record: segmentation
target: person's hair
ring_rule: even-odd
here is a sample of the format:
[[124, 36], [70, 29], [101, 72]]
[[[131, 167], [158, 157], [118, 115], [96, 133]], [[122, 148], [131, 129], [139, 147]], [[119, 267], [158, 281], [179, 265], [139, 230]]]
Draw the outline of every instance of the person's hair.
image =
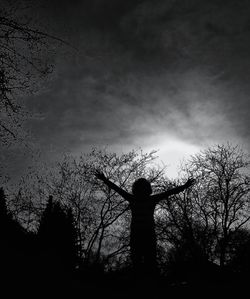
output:
[[132, 193], [137, 196], [144, 195], [150, 195], [152, 192], [151, 184], [150, 183], [147, 179], [143, 178], [138, 178], [133, 184], [132, 189]]

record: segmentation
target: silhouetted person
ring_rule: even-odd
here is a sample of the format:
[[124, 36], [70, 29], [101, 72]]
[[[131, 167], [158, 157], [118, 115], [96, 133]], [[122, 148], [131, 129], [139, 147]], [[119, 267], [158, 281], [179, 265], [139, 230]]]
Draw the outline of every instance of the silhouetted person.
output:
[[109, 187], [115, 191], [128, 201], [132, 214], [130, 239], [131, 257], [135, 273], [139, 275], [146, 275], [150, 273], [153, 275], [157, 273], [156, 250], [156, 241], [154, 217], [154, 212], [156, 204], [172, 195], [183, 191], [193, 184], [194, 180], [190, 179], [183, 185], [173, 188], [170, 190], [157, 194], [151, 195], [152, 191], [150, 182], [144, 178], [140, 178], [133, 183], [132, 190], [132, 194], [127, 192], [106, 178], [104, 174], [100, 172], [96, 172], [96, 177], [104, 182]]

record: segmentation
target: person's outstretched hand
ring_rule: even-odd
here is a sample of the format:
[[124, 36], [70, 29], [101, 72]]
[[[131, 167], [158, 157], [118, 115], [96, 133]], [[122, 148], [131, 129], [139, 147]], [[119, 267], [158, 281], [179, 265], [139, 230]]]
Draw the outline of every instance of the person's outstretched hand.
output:
[[99, 179], [103, 181], [106, 179], [106, 178], [103, 172], [102, 172], [98, 170], [95, 172], [95, 176]]
[[185, 188], [189, 188], [191, 186], [195, 183], [195, 179], [191, 178], [190, 179], [189, 178], [185, 184], [184, 183]]

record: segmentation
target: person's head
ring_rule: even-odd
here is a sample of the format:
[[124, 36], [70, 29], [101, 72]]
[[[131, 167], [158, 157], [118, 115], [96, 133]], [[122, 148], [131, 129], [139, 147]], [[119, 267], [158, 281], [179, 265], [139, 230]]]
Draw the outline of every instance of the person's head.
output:
[[143, 178], [138, 178], [134, 183], [132, 187], [132, 193], [136, 196], [142, 197], [143, 196], [149, 196], [152, 192], [151, 184], [150, 183], [147, 179]]

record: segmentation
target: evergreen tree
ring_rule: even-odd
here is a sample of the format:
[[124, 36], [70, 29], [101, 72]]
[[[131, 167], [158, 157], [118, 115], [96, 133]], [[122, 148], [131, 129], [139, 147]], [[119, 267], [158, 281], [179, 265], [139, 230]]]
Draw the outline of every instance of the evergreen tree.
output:
[[0, 251], [1, 269], [2, 268], [7, 265], [7, 260], [9, 257], [10, 256], [6, 256], [9, 251], [8, 248], [8, 240], [10, 224], [10, 217], [8, 211], [7, 212], [6, 197], [3, 188], [0, 188], [0, 238], [1, 242]]
[[3, 188], [1, 186], [0, 191], [0, 217], [3, 217], [1, 216], [7, 214], [6, 198], [5, 195]]
[[25, 231], [22, 227], [17, 221], [13, 219], [12, 213], [8, 211], [5, 193], [3, 188], [0, 188], [0, 234], [2, 239], [10, 245], [11, 244], [16, 247], [17, 247], [18, 240], [19, 241], [23, 238], [26, 232]]
[[5, 278], [3, 285], [8, 286], [10, 282], [14, 284], [18, 283], [22, 283], [25, 276], [29, 273], [28, 269], [30, 264], [29, 263], [29, 253], [30, 248], [29, 237], [27, 233], [23, 227], [13, 218], [12, 213], [8, 211], [6, 201], [6, 197], [3, 188], [0, 188], [0, 250], [0, 276]]
[[38, 232], [38, 236], [40, 243], [42, 249], [46, 256], [47, 262], [47, 266], [51, 268], [53, 266], [55, 271], [55, 266], [59, 271], [59, 268], [68, 271], [72, 271], [76, 265], [77, 257], [76, 236], [76, 232], [73, 215], [71, 210], [63, 208], [59, 202], [54, 202], [52, 196], [50, 196], [46, 207], [41, 218]]

